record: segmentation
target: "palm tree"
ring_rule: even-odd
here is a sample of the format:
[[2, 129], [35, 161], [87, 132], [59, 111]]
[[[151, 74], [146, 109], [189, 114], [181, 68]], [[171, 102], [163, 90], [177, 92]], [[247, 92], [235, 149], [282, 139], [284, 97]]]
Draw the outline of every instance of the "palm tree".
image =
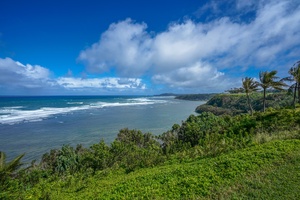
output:
[[276, 76], [277, 72], [278, 71], [274, 70], [270, 72], [266, 71], [262, 71], [259, 73], [259, 77], [260, 81], [259, 86], [262, 87], [263, 91], [263, 110], [265, 113], [266, 99], [266, 90], [269, 88], [273, 88], [279, 90], [283, 90], [283, 87], [287, 85], [283, 82], [283, 79], [282, 79], [278, 81], [276, 80], [280, 78]]
[[25, 154], [20, 155], [18, 156], [13, 160], [7, 163], [6, 162], [6, 155], [5, 153], [0, 151], [0, 182], [5, 180], [6, 176], [11, 174], [17, 170], [22, 164], [20, 161]]
[[286, 78], [289, 81], [295, 81], [295, 83], [290, 86], [290, 90], [295, 90], [293, 91], [294, 93], [293, 104], [295, 108], [296, 100], [296, 96], [297, 90], [298, 88], [298, 103], [300, 103], [300, 61], [296, 62], [292, 68], [291, 67], [288, 73], [292, 76]]
[[253, 92], [258, 90], [258, 87], [259, 83], [255, 81], [253, 80], [255, 79], [248, 77], [244, 77], [246, 78], [242, 79], [242, 85], [247, 97], [247, 102], [250, 109], [251, 115], [253, 114], [253, 109], [251, 105], [250, 98], [249, 94]]

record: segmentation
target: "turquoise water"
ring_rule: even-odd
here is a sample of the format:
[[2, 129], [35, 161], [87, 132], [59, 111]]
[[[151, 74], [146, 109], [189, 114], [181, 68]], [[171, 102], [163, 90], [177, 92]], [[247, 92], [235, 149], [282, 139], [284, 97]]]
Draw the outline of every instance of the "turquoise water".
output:
[[64, 144], [69, 144], [74, 146], [77, 144], [82, 144], [87, 147], [103, 139], [107, 144], [114, 140], [120, 129], [125, 128], [142, 130], [144, 132], [150, 132], [156, 135], [161, 134], [170, 129], [174, 123], [180, 123], [187, 118], [190, 114], [194, 114], [195, 108], [203, 102], [177, 100], [172, 97], [138, 96], [69, 96], [65, 97], [57, 96], [52, 97], [0, 97], [0, 151], [6, 152], [9, 157], [13, 157], [22, 153], [26, 153], [24, 160], [29, 161], [40, 158], [45, 153], [54, 148], [59, 148]]

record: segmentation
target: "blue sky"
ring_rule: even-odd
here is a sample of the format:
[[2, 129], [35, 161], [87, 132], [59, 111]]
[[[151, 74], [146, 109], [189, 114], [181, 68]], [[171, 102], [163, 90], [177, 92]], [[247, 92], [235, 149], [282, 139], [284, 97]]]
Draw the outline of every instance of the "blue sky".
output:
[[0, 95], [70, 95], [145, 94], [155, 94], [167, 92], [182, 93], [199, 93], [222, 92], [233, 87], [241, 87], [241, 78], [248, 76], [257, 78], [259, 71], [277, 70], [280, 77], [288, 76], [287, 71], [300, 58], [300, 2], [296, 0], [230, 0], [226, 1], [218, 0], [201, 1], [193, 0], [150, 0], [140, 1], [134, 0], [120, 1], [75, 0], [71, 1], [57, 0], [0, 0]]

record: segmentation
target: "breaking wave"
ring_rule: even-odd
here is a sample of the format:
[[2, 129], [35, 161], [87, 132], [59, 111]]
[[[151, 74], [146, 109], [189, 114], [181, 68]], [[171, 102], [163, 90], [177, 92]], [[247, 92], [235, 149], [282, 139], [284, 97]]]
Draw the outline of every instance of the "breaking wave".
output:
[[[165, 103], [168, 101], [148, 98], [136, 98], [134, 99], [128, 99], [123, 102], [105, 102], [101, 101], [90, 103], [85, 105], [84, 102], [67, 102], [66, 107], [42, 107], [38, 109], [30, 110], [24, 110], [24, 106], [4, 107], [0, 108], [0, 124], [8, 124], [12, 125], [17, 123], [28, 122], [36, 122], [50, 117], [54, 115], [71, 113], [76, 111], [92, 109], [99, 109], [107, 107], [130, 106], [137, 106], [154, 104], [159, 103]], [[75, 106], [70, 106], [71, 105], [77, 105]]]

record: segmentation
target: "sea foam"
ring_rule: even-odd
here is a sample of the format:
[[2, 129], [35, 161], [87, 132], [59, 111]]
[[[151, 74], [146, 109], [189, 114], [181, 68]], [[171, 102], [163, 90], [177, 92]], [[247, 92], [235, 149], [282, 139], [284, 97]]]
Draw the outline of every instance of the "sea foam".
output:
[[[82, 106], [83, 102], [74, 102], [73, 104], [79, 106], [65, 107], [60, 108], [54, 107], [43, 107], [38, 109], [32, 110], [24, 110], [22, 106], [6, 107], [0, 108], [0, 124], [8, 124], [12, 125], [17, 123], [28, 122], [35, 122], [43, 120], [50, 117], [54, 115], [71, 113], [76, 111], [92, 109], [99, 109], [107, 107], [131, 106], [137, 106], [148, 105], [158, 103], [164, 103], [167, 101], [153, 99], [143, 98], [137, 98], [135, 99], [129, 99], [124, 102], [106, 102], [98, 101], [100, 102], [91, 103], [87, 105], [83, 105]], [[70, 101], [66, 104], [70, 105]]]

